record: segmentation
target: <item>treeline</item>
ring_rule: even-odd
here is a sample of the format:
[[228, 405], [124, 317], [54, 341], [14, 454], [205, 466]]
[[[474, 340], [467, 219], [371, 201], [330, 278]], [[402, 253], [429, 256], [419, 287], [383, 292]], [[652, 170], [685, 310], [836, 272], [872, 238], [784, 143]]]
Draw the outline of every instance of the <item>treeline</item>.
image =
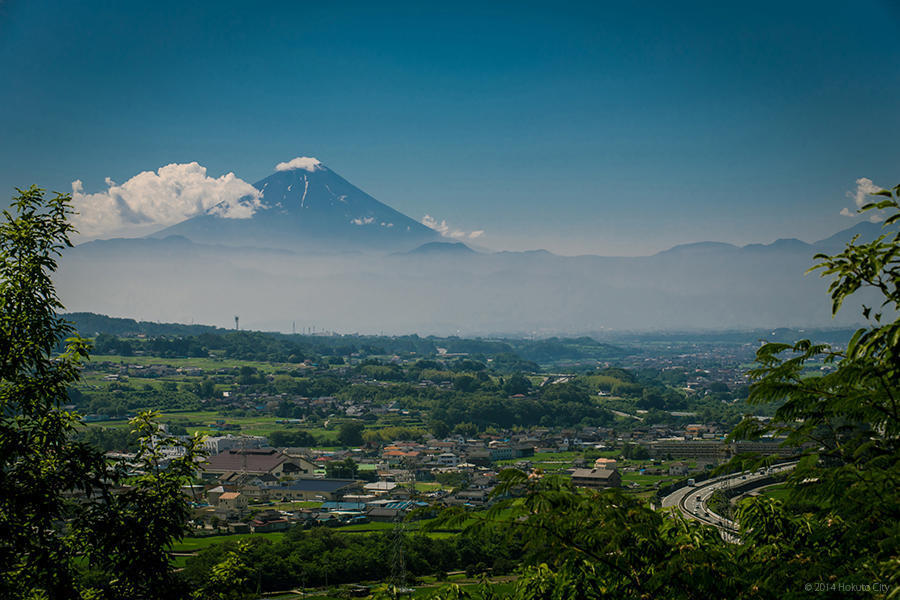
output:
[[75, 312], [62, 315], [66, 320], [72, 322], [77, 330], [82, 336], [91, 337], [102, 333], [112, 335], [130, 337], [141, 335], [150, 336], [173, 336], [196, 335], [202, 333], [214, 331], [226, 331], [212, 326], [204, 325], [190, 325], [170, 323], [157, 323], [124, 318], [116, 318], [89, 312]]
[[407, 574], [413, 578], [456, 570], [466, 570], [471, 573], [507, 573], [517, 566], [523, 554], [524, 544], [522, 537], [499, 533], [468, 536], [460, 535], [437, 539], [421, 534], [382, 532], [370, 534], [356, 534], [338, 533], [326, 527], [318, 527], [311, 530], [294, 527], [279, 541], [273, 542], [258, 536], [241, 545], [228, 542], [203, 549], [195, 557], [188, 560], [183, 573], [193, 585], [200, 587], [206, 585], [216, 566], [230, 559], [240, 564], [245, 572], [254, 574], [247, 581], [254, 591], [268, 592], [303, 587], [385, 580], [402, 559]]
[[570, 338], [556, 337], [538, 340], [509, 338], [491, 339], [448, 337], [338, 335], [326, 336], [264, 332], [238, 331], [200, 325], [163, 324], [108, 317], [91, 313], [70, 313], [63, 316], [74, 324], [76, 330], [84, 336], [96, 339], [96, 352], [126, 355], [139, 351], [156, 356], [174, 357], [207, 356], [209, 351], [224, 351], [228, 357], [249, 360], [273, 360], [281, 362], [300, 362], [306, 358], [359, 355], [435, 356], [442, 352], [454, 355], [465, 354], [477, 357], [494, 359], [497, 369], [504, 370], [510, 360], [545, 364], [563, 360], [606, 360], [618, 358], [635, 352], [588, 337]]

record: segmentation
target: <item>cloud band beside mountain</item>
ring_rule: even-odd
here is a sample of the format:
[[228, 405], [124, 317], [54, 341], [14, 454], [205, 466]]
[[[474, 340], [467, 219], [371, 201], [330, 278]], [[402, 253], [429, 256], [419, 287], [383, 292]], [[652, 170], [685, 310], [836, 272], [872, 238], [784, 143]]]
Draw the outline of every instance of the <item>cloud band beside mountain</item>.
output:
[[444, 219], [440, 221], [427, 214], [421, 220], [422, 224], [438, 232], [444, 237], [448, 237], [458, 239], [465, 238], [472, 239], [476, 239], [484, 235], [484, 230], [477, 230], [469, 232], [451, 228]]
[[73, 205], [78, 214], [73, 219], [82, 240], [108, 236], [129, 236], [146, 234], [210, 210], [222, 218], [242, 219], [251, 217], [260, 206], [260, 192], [250, 184], [230, 173], [217, 178], [208, 176], [206, 168], [196, 162], [182, 164], [170, 164], [153, 171], [143, 171], [120, 185], [106, 178], [107, 190], [97, 193], [84, 193], [81, 180], [72, 182]]

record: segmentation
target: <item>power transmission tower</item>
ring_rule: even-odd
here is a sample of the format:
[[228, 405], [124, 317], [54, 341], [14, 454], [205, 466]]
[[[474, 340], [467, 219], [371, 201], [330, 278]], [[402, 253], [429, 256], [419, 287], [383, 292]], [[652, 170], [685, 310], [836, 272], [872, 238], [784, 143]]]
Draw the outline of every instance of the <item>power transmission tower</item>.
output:
[[394, 590], [394, 595], [396, 598], [398, 593], [402, 593], [406, 591], [406, 582], [407, 578], [404, 548], [406, 532], [406, 527], [402, 512], [398, 510], [397, 514], [394, 520], [394, 526], [392, 544], [391, 569], [391, 575], [390, 580]]

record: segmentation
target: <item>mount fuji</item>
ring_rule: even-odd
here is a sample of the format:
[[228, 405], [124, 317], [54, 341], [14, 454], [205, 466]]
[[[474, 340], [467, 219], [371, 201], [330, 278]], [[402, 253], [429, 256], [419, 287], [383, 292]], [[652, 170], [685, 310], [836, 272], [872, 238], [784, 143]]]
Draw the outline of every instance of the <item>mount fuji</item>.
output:
[[194, 243], [323, 252], [372, 250], [379, 251], [407, 251], [425, 243], [439, 241], [441, 237], [439, 233], [380, 202], [344, 179], [315, 158], [302, 157], [278, 165], [275, 173], [253, 184], [259, 192], [259, 197], [247, 196], [239, 200], [236, 205], [216, 205], [198, 215], [154, 233], [150, 237], [158, 239], [180, 235]]

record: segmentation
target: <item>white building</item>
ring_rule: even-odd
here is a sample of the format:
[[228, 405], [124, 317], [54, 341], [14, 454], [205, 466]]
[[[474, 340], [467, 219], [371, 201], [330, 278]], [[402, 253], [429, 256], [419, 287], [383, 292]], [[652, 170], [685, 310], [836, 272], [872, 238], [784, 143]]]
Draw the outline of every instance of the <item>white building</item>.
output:
[[267, 438], [260, 436], [239, 436], [227, 435], [225, 436], [206, 437], [204, 441], [204, 448], [209, 455], [216, 455], [229, 450], [234, 449], [238, 450], [243, 449], [258, 449], [268, 446]]

